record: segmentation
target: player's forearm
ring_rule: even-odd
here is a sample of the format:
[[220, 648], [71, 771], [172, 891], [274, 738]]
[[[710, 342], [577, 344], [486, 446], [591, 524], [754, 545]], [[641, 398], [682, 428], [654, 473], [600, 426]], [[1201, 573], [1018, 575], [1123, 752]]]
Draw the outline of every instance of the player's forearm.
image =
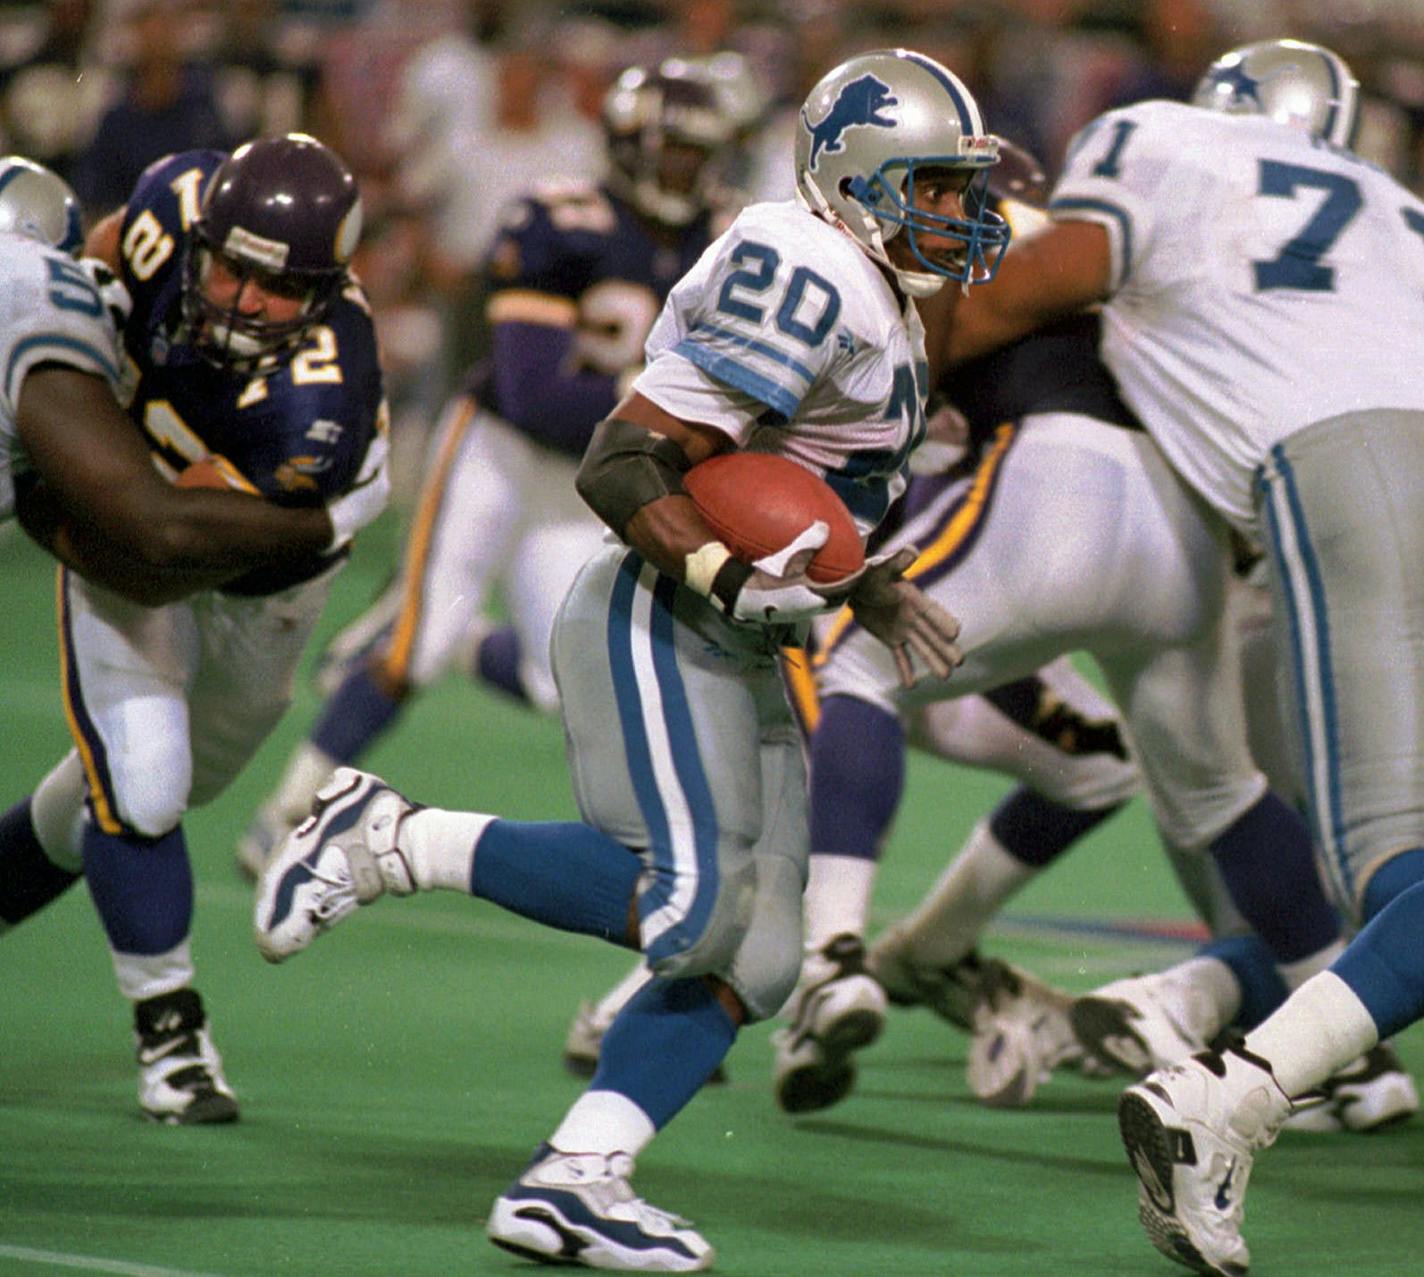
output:
[[333, 537], [333, 526], [324, 507], [287, 508], [237, 492], [171, 489], [164, 494], [163, 514], [144, 529], [137, 551], [157, 568], [170, 573], [191, 573], [194, 577], [227, 574], [299, 560], [326, 551]]
[[705, 521], [690, 497], [683, 495], [673, 495], [645, 505], [627, 523], [623, 535], [628, 544], [661, 571], [679, 581], [685, 580], [688, 560], [705, 546], [718, 540], [717, 535]]

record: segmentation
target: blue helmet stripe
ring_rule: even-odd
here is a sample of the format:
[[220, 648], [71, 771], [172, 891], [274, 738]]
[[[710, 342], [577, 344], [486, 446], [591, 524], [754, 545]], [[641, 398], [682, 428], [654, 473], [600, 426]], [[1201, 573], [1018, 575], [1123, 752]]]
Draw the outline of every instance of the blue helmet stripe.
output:
[[1338, 69], [1332, 58], [1322, 51], [1320, 55], [1325, 64], [1330, 81], [1331, 95], [1331, 107], [1322, 127], [1322, 134], [1326, 140], [1338, 144], [1343, 141], [1335, 136], [1337, 109], [1334, 104], [1340, 100], [1342, 89]]
[[71, 202], [66, 205], [66, 227], [63, 240], [56, 246], [62, 251], [71, 255], [75, 255], [83, 245], [83, 232], [79, 209], [77, 205]]
[[13, 164], [6, 169], [0, 172], [0, 192], [3, 192], [6, 187], [21, 173], [29, 170], [17, 164]]
[[968, 136], [979, 135], [980, 128], [976, 127], [970, 107], [958, 85], [944, 74], [942, 68], [929, 59], [910, 51], [901, 51], [899, 56], [921, 67], [932, 74], [949, 95], [956, 108], [962, 133]]

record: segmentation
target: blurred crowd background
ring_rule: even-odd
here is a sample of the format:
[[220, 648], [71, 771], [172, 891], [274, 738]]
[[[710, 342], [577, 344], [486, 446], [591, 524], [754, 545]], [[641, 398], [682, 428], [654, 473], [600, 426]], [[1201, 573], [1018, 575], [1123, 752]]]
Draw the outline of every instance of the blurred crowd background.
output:
[[1037, 153], [1051, 177], [1073, 132], [1103, 109], [1148, 97], [1186, 97], [1210, 58], [1234, 43], [1287, 34], [1326, 42], [1353, 63], [1367, 96], [1360, 150], [1418, 190], [1424, 189], [1424, 0], [574, 0], [53, 0], [0, 6], [0, 149], [46, 162], [70, 180], [93, 218], [121, 204], [144, 166], [165, 153], [193, 146], [231, 147], [248, 137], [299, 129], [314, 133], [342, 153], [361, 181], [368, 219], [358, 269], [377, 310], [400, 453], [413, 456], [446, 394], [480, 354], [479, 266], [503, 205], [539, 179], [597, 176], [605, 153], [599, 115], [603, 92], [622, 68], [671, 56], [727, 55], [728, 102], [743, 130], [734, 179], [749, 199], [791, 195], [790, 129], [798, 103], [823, 72], [856, 50], [905, 44], [935, 56], [961, 75], [978, 97], [990, 128]]

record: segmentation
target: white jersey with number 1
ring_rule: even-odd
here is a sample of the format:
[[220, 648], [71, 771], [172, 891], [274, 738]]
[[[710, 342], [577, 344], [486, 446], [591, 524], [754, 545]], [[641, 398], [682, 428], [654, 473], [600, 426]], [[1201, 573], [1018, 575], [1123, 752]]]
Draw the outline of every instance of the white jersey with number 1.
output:
[[15, 503], [15, 479], [29, 468], [18, 434], [17, 419], [20, 395], [27, 374], [41, 364], [59, 364], [106, 378], [113, 386], [119, 374], [118, 340], [113, 323], [93, 281], [80, 262], [27, 236], [0, 232], [0, 521], [12, 517]]
[[1259, 116], [1233, 116], [1171, 102], [1147, 102], [1104, 114], [1075, 139], [1050, 205], [1056, 220], [1092, 220], [1108, 229], [1112, 250], [1111, 298], [1104, 312], [1102, 354], [1132, 406], [1176, 468], [1209, 502], [1247, 531], [1256, 530], [1251, 481], [1270, 448], [1302, 427], [1346, 413], [1372, 409], [1424, 409], [1424, 363], [1419, 354], [1424, 327], [1424, 204], [1380, 169], [1293, 128]]

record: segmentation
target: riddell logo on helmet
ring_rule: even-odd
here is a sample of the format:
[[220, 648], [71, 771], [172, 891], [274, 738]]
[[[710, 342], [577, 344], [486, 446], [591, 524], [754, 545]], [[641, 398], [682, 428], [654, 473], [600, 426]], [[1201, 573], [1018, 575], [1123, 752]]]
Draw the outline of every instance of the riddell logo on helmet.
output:
[[992, 161], [998, 159], [999, 145], [999, 138], [991, 134], [961, 135], [958, 141], [958, 155], [976, 161]]
[[289, 251], [289, 245], [257, 235], [239, 226], [235, 226], [229, 231], [223, 246], [224, 253], [233, 258], [250, 261], [267, 271], [274, 273], [282, 272], [286, 267]]
[[899, 123], [895, 117], [880, 114], [887, 109], [899, 105], [899, 99], [892, 94], [889, 86], [872, 74], [866, 74], [844, 86], [824, 118], [813, 126], [803, 109], [801, 116], [803, 126], [811, 133], [812, 141], [807, 167], [814, 172], [821, 150], [834, 155], [844, 149], [842, 135], [852, 127], [874, 127], [892, 129]]

